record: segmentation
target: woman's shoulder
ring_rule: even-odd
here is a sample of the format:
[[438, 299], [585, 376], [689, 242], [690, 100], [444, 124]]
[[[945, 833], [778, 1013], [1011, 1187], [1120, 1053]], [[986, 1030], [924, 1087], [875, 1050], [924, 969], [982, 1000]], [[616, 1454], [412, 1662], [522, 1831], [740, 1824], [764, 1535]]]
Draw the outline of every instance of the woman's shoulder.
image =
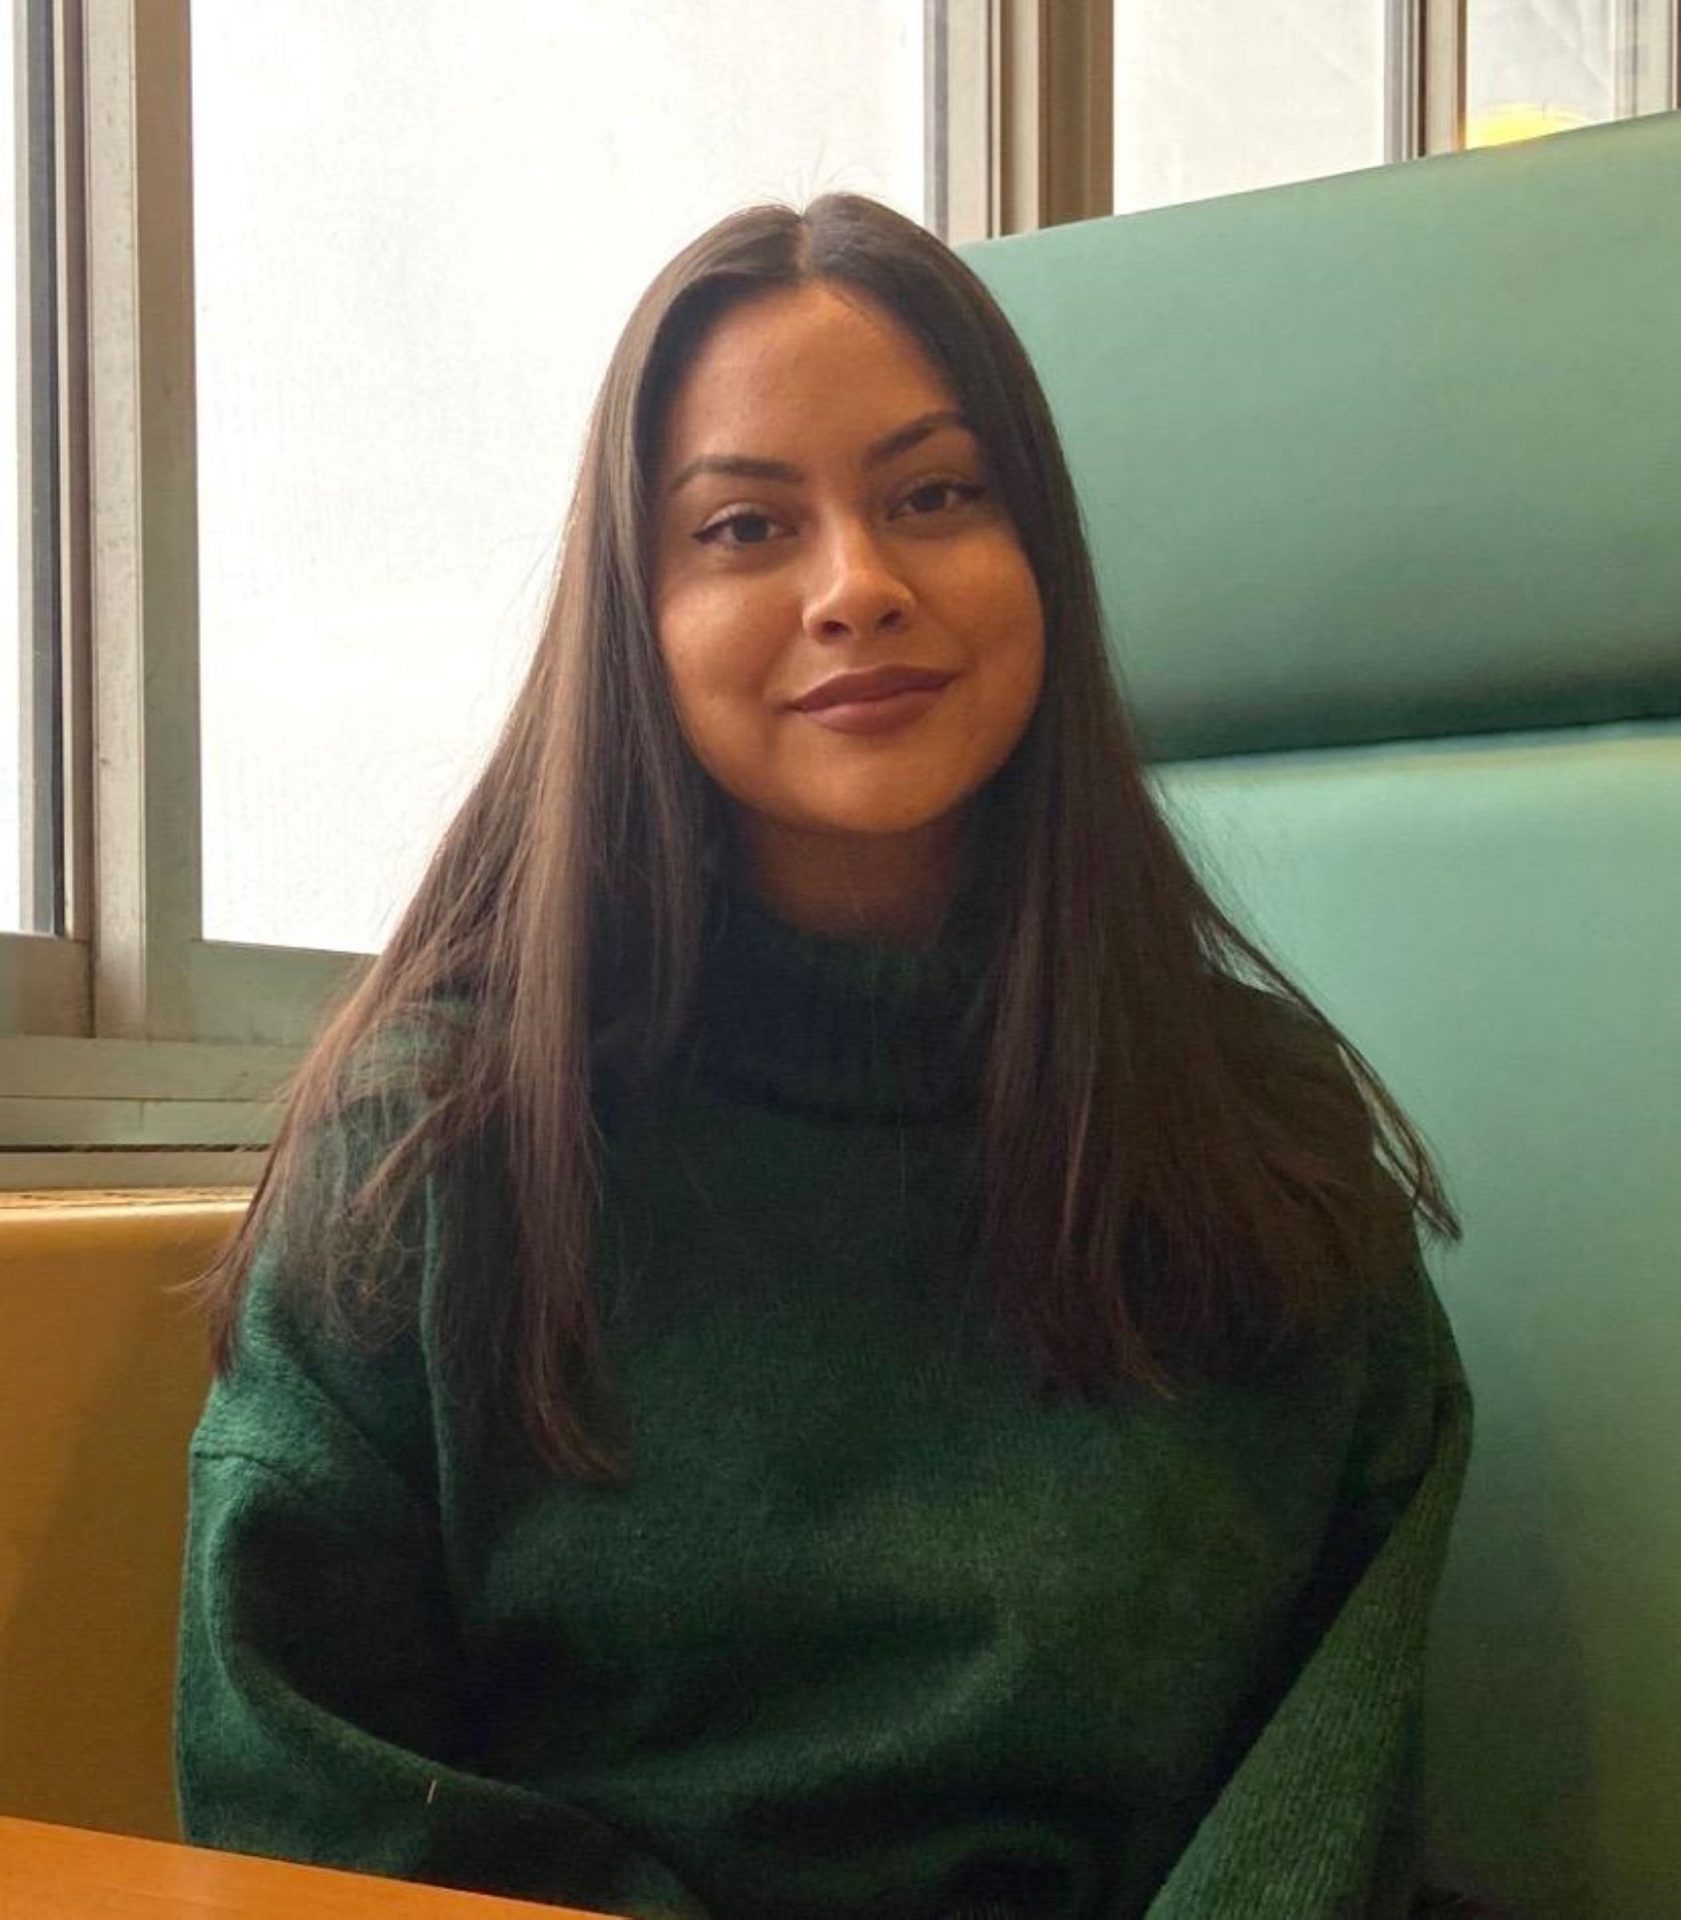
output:
[[[463, 996], [451, 996], [402, 1010], [371, 1025], [353, 1040], [328, 1084], [318, 1084], [307, 1102], [294, 1110], [291, 1137], [268, 1213], [258, 1263], [283, 1282], [298, 1269], [318, 1275], [331, 1270], [357, 1294], [369, 1291], [364, 1271], [372, 1265], [388, 1278], [371, 1290], [388, 1293], [394, 1269], [417, 1274], [429, 1245], [436, 1179], [449, 1171], [455, 1157], [443, 1143], [445, 1110], [463, 1091], [468, 1047], [479, 1010]], [[337, 1285], [318, 1289], [326, 1299], [342, 1298], [345, 1288]]]
[[1210, 1005], [1222, 1042], [1245, 1064], [1262, 1065], [1287, 1074], [1337, 1081], [1353, 1092], [1353, 1077], [1342, 1052], [1341, 1037], [1333, 1026], [1305, 1003], [1276, 990], [1217, 972], [1208, 977]]
[[1283, 994], [1275, 986], [1258, 984], [1219, 970], [1211, 970], [1205, 977], [1216, 1008], [1236, 1019], [1278, 1027], [1283, 1031], [1300, 1035], [1327, 1031], [1301, 1001]]
[[482, 1004], [462, 992], [440, 993], [394, 1011], [371, 1024], [350, 1047], [336, 1092], [341, 1111], [367, 1100], [430, 1104], [445, 1098], [458, 1080], [466, 1054], [483, 1022]]
[[1258, 1112], [1258, 1124], [1273, 1150], [1321, 1169], [1332, 1166], [1343, 1194], [1361, 1196], [1349, 1206], [1365, 1237], [1365, 1253], [1359, 1264], [1369, 1285], [1380, 1295], [1397, 1286], [1405, 1296], [1416, 1292], [1413, 1269], [1418, 1259], [1418, 1198], [1398, 1177], [1400, 1163], [1385, 1164], [1385, 1141], [1393, 1148], [1393, 1137], [1381, 1122], [1382, 1101], [1374, 1101], [1371, 1068], [1354, 1044], [1312, 1005], [1222, 974], [1215, 988], [1216, 1019], [1229, 1065]]

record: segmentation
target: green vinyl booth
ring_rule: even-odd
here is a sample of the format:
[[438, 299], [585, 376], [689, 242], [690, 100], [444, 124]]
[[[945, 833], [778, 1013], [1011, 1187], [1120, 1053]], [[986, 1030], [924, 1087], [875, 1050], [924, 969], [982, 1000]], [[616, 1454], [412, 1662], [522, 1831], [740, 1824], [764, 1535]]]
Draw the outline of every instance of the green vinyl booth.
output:
[[1424, 1244], [1477, 1396], [1474, 1453], [1432, 1631], [1425, 1728], [1431, 1877], [1541, 1920], [1647, 1920], [1681, 1913], [1681, 462], [1681, 115], [1667, 114], [1547, 139], [980, 243], [963, 250], [1025, 338], [1066, 441], [1124, 685], [1158, 792], [1216, 895], [1367, 1055], [1435, 1153], [1467, 1231], [1459, 1248]]

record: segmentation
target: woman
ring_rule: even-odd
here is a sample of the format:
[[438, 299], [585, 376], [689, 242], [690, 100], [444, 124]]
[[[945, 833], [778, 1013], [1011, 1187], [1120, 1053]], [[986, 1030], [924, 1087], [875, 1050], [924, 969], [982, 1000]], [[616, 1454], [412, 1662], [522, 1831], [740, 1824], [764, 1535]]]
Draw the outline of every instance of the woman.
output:
[[760, 206], [720, 222], [657, 276], [626, 326], [598, 398], [541, 645], [502, 738], [392, 939], [305, 1062], [245, 1228], [207, 1283], [220, 1375], [195, 1438], [178, 1709], [179, 1792], [193, 1840], [661, 1918], [1405, 1914], [1416, 1877], [1417, 1701], [1425, 1620], [1466, 1458], [1470, 1401], [1413, 1226], [1460, 1235], [1422, 1146], [1359, 1055], [1209, 899], [1152, 802], [1110, 670], [1076, 502], [1045, 401], [1017, 339], [976, 277], [922, 229], [867, 199], [828, 194], [804, 212]]

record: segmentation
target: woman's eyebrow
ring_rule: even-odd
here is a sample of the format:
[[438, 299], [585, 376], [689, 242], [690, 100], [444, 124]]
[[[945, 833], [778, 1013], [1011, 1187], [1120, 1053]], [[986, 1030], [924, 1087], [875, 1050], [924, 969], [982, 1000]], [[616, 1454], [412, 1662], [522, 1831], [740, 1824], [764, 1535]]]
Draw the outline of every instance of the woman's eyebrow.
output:
[[[668, 487], [668, 498], [699, 474], [714, 473], [743, 478], [777, 480], [798, 483], [805, 480], [803, 471], [787, 463], [747, 455], [703, 455], [685, 464]], [[910, 449], [943, 426], [955, 426], [974, 435], [974, 426], [959, 410], [947, 408], [927, 411], [867, 447], [862, 463], [868, 468], [877, 466]]]

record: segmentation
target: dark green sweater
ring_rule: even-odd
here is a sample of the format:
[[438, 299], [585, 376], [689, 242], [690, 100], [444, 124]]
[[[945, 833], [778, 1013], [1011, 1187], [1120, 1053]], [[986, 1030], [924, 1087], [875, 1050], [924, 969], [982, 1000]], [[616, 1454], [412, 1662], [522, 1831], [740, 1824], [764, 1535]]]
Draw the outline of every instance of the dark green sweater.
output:
[[445, 1174], [428, 1183], [411, 1322], [375, 1357], [336, 1344], [288, 1304], [271, 1249], [257, 1263], [235, 1373], [215, 1386], [193, 1443], [176, 1740], [184, 1828], [196, 1842], [515, 1894], [650, 1920], [930, 1920], [959, 1913], [1157, 1920], [1399, 1920], [1416, 1874], [1418, 1721], [1425, 1627], [1469, 1450], [1470, 1401], [1449, 1328], [1425, 1271], [1256, 1383], [1198, 1391], [1176, 1407], [1130, 1391], [1101, 1407], [1040, 1401], [1026, 1363], [995, 1328], [958, 1229], [957, 1191], [973, 1150], [973, 1070], [955, 1026], [970, 961], [812, 940], [740, 906], [711, 964], [695, 1043], [665, 1098], [614, 1122], [597, 1273], [608, 1354], [626, 1397], [636, 1479], [624, 1493], [555, 1483], [518, 1441], [493, 1438], [441, 1384], [435, 1323], [441, 1254], [507, 1263], [504, 1231]]

